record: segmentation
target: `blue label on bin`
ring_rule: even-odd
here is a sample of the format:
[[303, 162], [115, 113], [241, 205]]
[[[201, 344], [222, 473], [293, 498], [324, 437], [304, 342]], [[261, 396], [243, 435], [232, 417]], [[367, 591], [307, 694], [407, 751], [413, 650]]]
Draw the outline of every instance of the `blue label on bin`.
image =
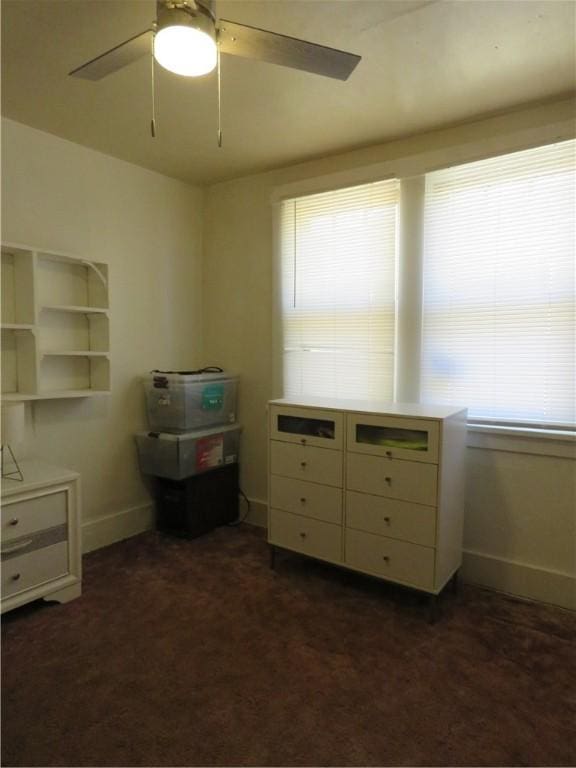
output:
[[202, 410], [219, 410], [223, 408], [224, 394], [224, 384], [211, 384], [204, 387], [202, 394]]

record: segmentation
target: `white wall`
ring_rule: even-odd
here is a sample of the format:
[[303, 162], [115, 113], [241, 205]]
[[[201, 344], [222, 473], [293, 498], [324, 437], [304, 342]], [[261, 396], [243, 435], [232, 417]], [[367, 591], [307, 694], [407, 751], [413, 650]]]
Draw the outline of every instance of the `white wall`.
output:
[[[404, 176], [417, 175], [431, 169], [574, 136], [574, 104], [565, 100], [461, 126], [215, 185], [207, 190], [205, 225], [204, 282], [207, 299], [204, 305], [204, 336], [207, 358], [241, 374], [240, 419], [245, 428], [242, 443], [242, 483], [261, 520], [266, 496], [266, 401], [274, 395], [272, 349], [273, 225], [271, 201], [278, 189], [316, 191], [347, 179], [352, 183], [396, 174]], [[576, 608], [574, 453], [571, 446], [543, 440], [525, 443], [501, 436], [488, 441], [481, 435], [470, 435], [465, 542], [466, 554], [464, 570], [466, 579], [516, 594]]]
[[149, 497], [138, 471], [133, 434], [146, 427], [141, 376], [154, 368], [188, 368], [202, 364], [201, 273], [203, 194], [201, 190], [8, 120], [2, 120], [2, 239], [82, 256], [109, 263], [112, 395], [64, 401], [40, 401], [28, 406], [27, 441], [20, 449], [20, 456], [36, 456], [81, 472], [83, 488], [84, 547], [88, 549], [146, 528], [152, 518]]

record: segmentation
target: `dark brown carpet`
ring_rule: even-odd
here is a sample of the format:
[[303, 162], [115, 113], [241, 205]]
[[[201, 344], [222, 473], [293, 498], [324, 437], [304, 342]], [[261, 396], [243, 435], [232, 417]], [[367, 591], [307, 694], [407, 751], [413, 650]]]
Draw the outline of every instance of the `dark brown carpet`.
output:
[[276, 572], [269, 571], [268, 551], [261, 531], [248, 527], [220, 529], [190, 542], [150, 532], [86, 556], [83, 597], [66, 605], [33, 604], [6, 615], [3, 626], [3, 764], [11, 766], [268, 766], [272, 765], [355, 766], [391, 765], [564, 766], [576, 763], [576, 616], [465, 586], [457, 597], [445, 595], [443, 617], [435, 626], [426, 623], [426, 607], [419, 595], [288, 554], [281, 555]]

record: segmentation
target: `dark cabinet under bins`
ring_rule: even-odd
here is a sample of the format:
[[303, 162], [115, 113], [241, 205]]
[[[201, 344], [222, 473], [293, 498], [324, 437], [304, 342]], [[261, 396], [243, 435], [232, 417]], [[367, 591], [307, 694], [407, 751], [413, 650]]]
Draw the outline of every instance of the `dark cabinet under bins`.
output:
[[219, 526], [235, 522], [238, 517], [238, 495], [239, 489], [238, 464], [234, 463], [205, 473], [189, 477], [183, 480], [174, 480], [163, 478], [154, 478], [154, 493], [156, 505], [156, 526], [158, 530], [186, 538], [194, 538]]

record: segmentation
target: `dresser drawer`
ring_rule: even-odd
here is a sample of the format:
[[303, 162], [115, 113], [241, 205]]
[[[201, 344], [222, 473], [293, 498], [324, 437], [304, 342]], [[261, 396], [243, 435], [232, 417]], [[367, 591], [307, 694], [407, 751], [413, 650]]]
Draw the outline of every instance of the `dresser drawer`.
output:
[[326, 448], [336, 450], [341, 450], [343, 446], [343, 437], [344, 419], [343, 414], [337, 412], [314, 409], [292, 407], [270, 406], [270, 439], [281, 441]]
[[16, 501], [5, 500], [2, 505], [1, 516], [1, 524], [2, 540], [6, 541], [67, 523], [68, 505], [67, 493], [65, 489], [57, 488], [29, 498], [20, 498]]
[[348, 491], [346, 507], [346, 527], [426, 546], [434, 547], [435, 543], [436, 521], [436, 508], [410, 502], [406, 502], [352, 491]]
[[61, 542], [2, 561], [1, 570], [1, 598], [6, 598], [55, 579], [68, 573], [68, 547], [66, 541]]
[[343, 456], [342, 452], [313, 447], [275, 441], [273, 439], [270, 448], [271, 474], [315, 482], [338, 487], [342, 487], [342, 468]]
[[437, 422], [430, 420], [360, 414], [348, 414], [347, 419], [347, 447], [349, 451], [427, 463], [439, 463], [439, 426]]
[[338, 525], [311, 519], [280, 510], [272, 509], [270, 513], [269, 543], [292, 550], [317, 558], [333, 562], [342, 562], [342, 528]]
[[342, 492], [340, 488], [273, 475], [271, 479], [270, 500], [270, 507], [298, 514], [307, 517], [337, 524], [341, 524], [342, 518]]
[[437, 465], [383, 458], [375, 456], [347, 453], [347, 485], [348, 489], [431, 506], [436, 506], [437, 486]]
[[345, 564], [353, 568], [378, 576], [429, 591], [433, 591], [435, 550], [430, 548], [364, 532], [347, 529], [345, 540]]

